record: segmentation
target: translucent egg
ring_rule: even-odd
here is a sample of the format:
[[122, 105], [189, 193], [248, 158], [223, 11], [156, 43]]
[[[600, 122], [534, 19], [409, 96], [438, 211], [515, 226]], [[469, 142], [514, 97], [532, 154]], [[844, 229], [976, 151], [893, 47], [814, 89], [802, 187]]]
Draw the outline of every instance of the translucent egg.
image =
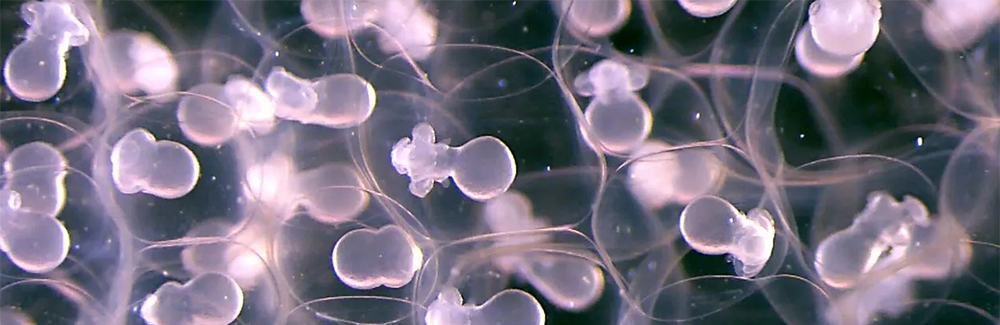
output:
[[421, 266], [423, 262], [423, 254], [410, 237], [401, 227], [391, 225], [376, 230], [362, 229], [351, 231], [339, 239], [333, 249], [332, 258], [333, 268], [339, 279], [349, 286], [356, 289], [371, 289], [381, 286], [392, 288], [399, 288], [410, 283], [415, 273]]
[[232, 323], [243, 309], [244, 299], [244, 293], [237, 283], [230, 277], [216, 273], [207, 273], [194, 278], [183, 284], [175, 282], [168, 282], [162, 285], [143, 300], [138, 313], [147, 324], [191, 324], [220, 325]]
[[13, 48], [4, 61], [3, 73], [5, 82], [15, 96], [25, 101], [38, 102], [47, 100], [56, 94], [63, 86], [67, 73], [66, 55], [70, 48], [84, 45], [89, 41], [90, 33], [78, 17], [69, 3], [58, 1], [30, 1], [23, 4], [21, 8], [21, 17], [28, 24], [28, 29], [25, 33], [25, 40]]
[[736, 4], [736, 0], [679, 0], [678, 3], [681, 7], [691, 15], [696, 17], [705, 18], [709, 18], [719, 16], [729, 11]]
[[458, 147], [453, 147], [436, 142], [433, 128], [429, 124], [423, 123], [413, 127], [412, 138], [402, 138], [392, 147], [391, 161], [399, 174], [408, 175], [410, 179], [409, 192], [418, 197], [424, 197], [430, 192], [435, 182], [439, 183], [450, 177], [454, 180], [459, 189], [467, 196], [475, 200], [485, 201], [505, 192], [513, 182], [516, 172], [516, 168], [513, 155], [508, 147], [500, 140], [491, 136], [483, 136], [475, 138]]
[[736, 273], [741, 276], [752, 277], [759, 273], [770, 258], [773, 249], [775, 232], [772, 218], [766, 210], [754, 209], [747, 214], [742, 213], [726, 200], [712, 196], [707, 196], [698, 199], [687, 205], [681, 213], [679, 223], [682, 237], [694, 250], [706, 255], [717, 255], [728, 254], [734, 258]]

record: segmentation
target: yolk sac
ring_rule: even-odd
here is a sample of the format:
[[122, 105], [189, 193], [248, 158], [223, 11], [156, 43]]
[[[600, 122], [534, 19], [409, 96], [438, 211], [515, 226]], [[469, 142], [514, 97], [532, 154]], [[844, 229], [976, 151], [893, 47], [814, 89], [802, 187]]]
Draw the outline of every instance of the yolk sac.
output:
[[353, 32], [364, 28], [378, 17], [379, 0], [303, 0], [300, 5], [300, 11], [309, 28], [321, 36], [328, 38], [344, 37]]
[[528, 293], [518, 290], [510, 289], [499, 292], [479, 306], [463, 305], [463, 300], [460, 292], [452, 287], [447, 287], [440, 291], [437, 298], [428, 307], [424, 320], [427, 325], [464, 325], [485, 324], [508, 325], [541, 325], [545, 323], [545, 313], [538, 301]]
[[901, 203], [885, 192], [872, 192], [863, 211], [856, 216], [850, 227], [834, 233], [819, 243], [814, 266], [821, 279], [828, 285], [838, 288], [847, 288], [852, 287], [863, 278], [863, 275], [871, 271], [884, 253], [891, 248], [900, 248], [908, 246], [912, 241], [914, 226], [926, 227], [931, 223], [926, 207], [918, 200], [910, 196], [905, 196]]
[[631, 1], [625, 0], [598, 0], [594, 1], [586, 0], [554, 0], [559, 6], [556, 7], [560, 15], [565, 14], [565, 18], [567, 22], [567, 26], [579, 32], [591, 37], [605, 37], [617, 31], [625, 24], [631, 13]]
[[1000, 2], [991, 0], [975, 1], [943, 0], [935, 0], [925, 8], [922, 18], [922, 26], [928, 40], [939, 49], [949, 51], [958, 51], [968, 48], [981, 38], [988, 29], [1000, 20]]
[[163, 140], [157, 141], [151, 133], [144, 129], [139, 128], [131, 131], [125, 135], [113, 146], [110, 158], [111, 162], [113, 183], [118, 190], [126, 194], [145, 193], [165, 199], [175, 199], [184, 196], [194, 188], [200, 176], [200, 164], [194, 154], [188, 148], [177, 142]]
[[678, 0], [678, 4], [688, 13], [693, 16], [701, 18], [710, 18], [719, 16], [727, 12], [735, 6], [736, 0]]
[[816, 76], [824, 78], [837, 78], [845, 75], [853, 71], [858, 68], [863, 60], [865, 53], [854, 55], [843, 56], [829, 53], [818, 47], [812, 36], [813, 28], [808, 21], [801, 29], [796, 37], [795, 46], [795, 54], [798, 64], [809, 73]]
[[176, 90], [179, 73], [179, 68], [170, 50], [151, 34], [125, 30], [118, 30], [106, 34], [101, 37], [104, 47], [92, 47], [95, 52], [101, 50], [108, 56], [108, 61], [115, 65], [109, 69], [115, 72], [115, 81], [118, 88], [123, 92], [133, 94], [141, 91], [149, 95], [165, 94]]
[[18, 193], [19, 210], [28, 211], [51, 217], [57, 217], [65, 206], [66, 196], [65, 179], [68, 167], [66, 159], [57, 149], [46, 143], [40, 142], [32, 142], [18, 147], [11, 151], [3, 166], [3, 174], [8, 176], [3, 190]]
[[[552, 253], [533, 251], [515, 255], [497, 257], [494, 262], [502, 271], [515, 272], [540, 292], [548, 301], [565, 310], [580, 311], [590, 307], [599, 299], [604, 289], [605, 281], [602, 271], [593, 262], [577, 257]], [[520, 192], [510, 191], [487, 202], [484, 211], [484, 219], [491, 232], [498, 233], [535, 230], [546, 226], [545, 222], [534, 217], [530, 200]], [[548, 236], [541, 235], [519, 235], [500, 239], [497, 245], [505, 246], [526, 245], [548, 241]]]
[[745, 215], [724, 199], [712, 196], [705, 196], [694, 201], [685, 207], [680, 216], [680, 229], [682, 237], [694, 250], [707, 255], [717, 255], [728, 254], [734, 258], [734, 269], [737, 275], [750, 278], [757, 275], [763, 268], [770, 257], [774, 242], [775, 231], [771, 215], [765, 210], [754, 208]]
[[677, 151], [663, 152], [671, 148], [668, 144], [658, 140], [648, 140], [630, 156], [637, 159], [628, 166], [627, 186], [630, 191], [642, 205], [648, 209], [655, 210], [672, 203], [687, 204], [700, 197], [711, 194], [716, 191], [724, 180], [721, 168], [721, 163], [708, 149], [686, 149]]
[[244, 292], [232, 278], [218, 273], [208, 273], [197, 276], [182, 285], [176, 282], [168, 282], [162, 285], [152, 294], [146, 297], [142, 303], [139, 312], [141, 317], [146, 324], [155, 325], [224, 325], [234, 322], [242, 310], [244, 302]]
[[459, 189], [469, 198], [479, 201], [486, 201], [507, 191], [515, 178], [516, 167], [513, 155], [508, 147], [501, 140], [491, 136], [482, 136], [475, 138], [460, 146], [454, 147], [436, 142], [434, 130], [428, 123], [421, 123], [416, 125], [412, 131], [412, 138], [402, 138], [393, 146], [390, 157], [393, 165], [399, 174], [408, 175], [410, 179], [409, 191], [417, 197], [425, 197], [433, 187], [435, 182], [444, 182], [448, 177], [452, 178]]
[[388, 225], [377, 230], [359, 229], [349, 232], [339, 239], [335, 245], [331, 257], [334, 271], [340, 280], [349, 287], [361, 290], [372, 289], [381, 286], [392, 288], [400, 288], [410, 283], [416, 272], [423, 264], [423, 253], [408, 234], [401, 227], [394, 225]]
[[0, 324], [9, 325], [32, 325], [36, 324], [31, 318], [22, 311], [13, 307], [8, 306], [0, 307]]
[[47, 1], [43, 2], [31, 1], [23, 4], [21, 8], [21, 17], [28, 26], [24, 41], [13, 48], [5, 60], [3, 69], [4, 80], [14, 96], [26, 101], [37, 102], [47, 100], [56, 94], [63, 86], [67, 72], [66, 55], [70, 48], [82, 46], [89, 41], [90, 32], [75, 14], [70, 3], [62, 1]]
[[[595, 139], [585, 135], [585, 140], [594, 148], [603, 148], [616, 153], [627, 153], [640, 145], [650, 134], [652, 127], [652, 113], [646, 103], [634, 92], [643, 88], [648, 83], [649, 71], [641, 67], [628, 67], [624, 64], [607, 58], [595, 64], [587, 73], [577, 76], [573, 83], [577, 92], [582, 95], [594, 97], [586, 109], [584, 116]], [[592, 141], [597, 141], [602, 145], [595, 145]]]
[[315, 124], [337, 129], [349, 128], [360, 125], [370, 117], [376, 104], [376, 94], [372, 85], [366, 79], [354, 74], [335, 74], [322, 77], [312, 81], [300, 78], [279, 67], [271, 71], [264, 85], [275, 104], [275, 115], [280, 118], [308, 124]]
[[237, 75], [229, 76], [225, 85], [209, 83], [198, 85], [187, 91], [191, 94], [185, 95], [178, 104], [177, 117], [179, 126], [184, 135], [193, 142], [203, 146], [216, 146], [227, 142], [238, 132], [242, 130], [252, 131], [256, 134], [269, 134], [276, 125], [276, 108], [269, 95], [247, 78]]
[[63, 224], [55, 217], [28, 210], [18, 209], [21, 200], [25, 198], [18, 192], [0, 188], [0, 199], [4, 200], [6, 204], [0, 207], [0, 248], [16, 266], [27, 272], [39, 274], [51, 271], [58, 267], [67, 257], [71, 241], [67, 230]]
[[313, 218], [318, 221], [330, 224], [336, 224], [352, 220], [367, 208], [369, 201], [369, 196], [362, 182], [361, 176], [355, 167], [347, 164], [328, 164], [311, 170], [303, 171], [298, 174], [296, 187], [301, 196], [302, 204]]
[[824, 51], [831, 54], [844, 57], [851, 57], [868, 51], [875, 42], [880, 31], [881, 7], [879, 0], [816, 0], [809, 8], [809, 21], [812, 26], [812, 37], [818, 47]]

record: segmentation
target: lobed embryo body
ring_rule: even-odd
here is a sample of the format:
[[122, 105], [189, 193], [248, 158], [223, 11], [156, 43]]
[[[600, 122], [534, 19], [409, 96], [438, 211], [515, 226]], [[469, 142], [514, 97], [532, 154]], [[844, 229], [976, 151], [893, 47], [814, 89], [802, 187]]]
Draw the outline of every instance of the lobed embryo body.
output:
[[909, 246], [912, 242], [915, 227], [928, 227], [931, 223], [927, 209], [920, 201], [911, 196], [904, 197], [902, 201], [896, 201], [890, 194], [883, 192], [872, 192], [863, 211], [856, 216], [850, 227], [834, 233], [820, 242], [817, 248], [814, 266], [822, 281], [831, 286], [839, 288], [849, 288], [854, 286], [870, 271], [874, 268], [884, 253], [889, 250], [896, 251]]
[[[968, 234], [957, 221], [951, 218], [941, 218], [931, 221], [925, 225], [911, 224], [907, 231], [907, 240], [901, 240], [889, 250], [881, 252], [873, 264], [854, 281], [851, 287], [836, 295], [832, 305], [825, 311], [824, 316], [831, 325], [866, 325], [872, 323], [877, 315], [892, 318], [899, 317], [909, 310], [917, 301], [916, 281], [930, 281], [947, 279], [958, 275], [965, 271], [971, 259], [972, 251]], [[887, 212], [873, 210], [869, 212]]]
[[854, 220], [851, 227], [832, 234], [819, 244], [814, 265], [818, 273], [825, 283], [832, 286], [842, 288], [852, 287], [862, 276], [873, 268], [884, 250], [892, 246], [907, 245], [910, 229], [914, 225], [926, 225], [930, 222], [926, 208], [918, 200], [906, 196], [902, 202], [898, 202], [887, 193], [875, 192], [870, 194], [865, 209]]

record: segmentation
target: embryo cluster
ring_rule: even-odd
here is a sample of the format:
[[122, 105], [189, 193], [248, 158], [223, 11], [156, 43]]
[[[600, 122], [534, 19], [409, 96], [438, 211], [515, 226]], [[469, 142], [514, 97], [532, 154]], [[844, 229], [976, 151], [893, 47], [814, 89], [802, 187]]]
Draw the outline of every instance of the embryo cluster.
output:
[[443, 1], [431, 0], [171, 1], [31, 0], [0, 2], [0, 52], [4, 60], [0, 106], [0, 324], [284, 325], [291, 324], [559, 325], [752, 324], [834, 325], [1000, 323], [1000, 110], [1000, 0], [635, 0]]

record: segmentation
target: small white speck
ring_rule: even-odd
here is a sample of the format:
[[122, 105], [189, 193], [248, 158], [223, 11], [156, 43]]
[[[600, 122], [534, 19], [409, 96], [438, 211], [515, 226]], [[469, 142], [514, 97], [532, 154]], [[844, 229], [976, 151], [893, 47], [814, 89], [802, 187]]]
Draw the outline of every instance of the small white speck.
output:
[[916, 141], [916, 145], [919, 147], [922, 147], [924, 143], [924, 141], [922, 137], [917, 137]]

